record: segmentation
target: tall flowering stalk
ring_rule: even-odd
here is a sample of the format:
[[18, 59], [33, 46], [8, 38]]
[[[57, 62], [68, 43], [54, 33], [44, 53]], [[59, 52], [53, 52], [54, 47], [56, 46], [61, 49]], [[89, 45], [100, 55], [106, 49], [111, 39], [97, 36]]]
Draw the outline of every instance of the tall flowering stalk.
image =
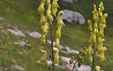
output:
[[[57, 3], [58, 0], [53, 0], [52, 5], [52, 11], [51, 8], [51, 2], [50, 4], [51, 0], [45, 0], [47, 1], [43, 0], [40, 0], [40, 4], [37, 10], [38, 10], [39, 13], [41, 18], [39, 22], [41, 26], [42, 31], [43, 29], [42, 34], [40, 38], [41, 43], [45, 44], [46, 36], [48, 33], [49, 32], [51, 39], [51, 45], [50, 43], [51, 47], [51, 51], [52, 51], [50, 56], [52, 63], [52, 71], [55, 71], [54, 66], [55, 63], [58, 63], [59, 65], [59, 48], [58, 50], [59, 46], [59, 39], [61, 36], [61, 29], [63, 25], [65, 25], [62, 20], [62, 15], [65, 13], [62, 11], [61, 10], [58, 14], [58, 20], [56, 26], [57, 24], [57, 30], [55, 36], [56, 40], [55, 38], [56, 42], [55, 40], [56, 45], [54, 47], [53, 44], [53, 37], [52, 28], [53, 30], [52, 26], [53, 18], [52, 13], [55, 17], [58, 10], [57, 9], [59, 6]], [[40, 60], [41, 64], [45, 64], [46, 62], [47, 52], [45, 50], [41, 50], [42, 53], [43, 51], [43, 54], [40, 58]], [[46, 17], [44, 14], [44, 10], [45, 12], [44, 6], [46, 2], [47, 2], [46, 6], [47, 4]]]
[[[106, 26], [106, 17], [109, 15], [107, 13], [103, 14], [102, 11], [104, 11], [104, 7], [102, 2], [100, 2], [99, 7], [97, 12], [96, 5], [94, 5], [94, 10], [92, 11], [93, 15], [93, 16], [92, 20], [94, 21], [88, 20], [89, 27], [88, 30], [89, 31], [91, 35], [90, 36], [88, 49], [87, 47], [86, 51], [89, 56], [89, 61], [92, 65], [92, 71], [94, 70], [94, 65], [95, 67], [94, 63], [96, 62], [95, 55], [96, 57], [96, 53], [100, 55], [99, 57], [99, 61], [100, 63], [106, 60], [105, 56], [104, 55], [104, 50], [105, 52], [107, 48], [103, 46], [103, 42], [105, 41], [104, 36], [104, 29]], [[96, 70], [99, 71], [100, 71], [98, 66], [97, 68], [96, 66]]]
[[[104, 7], [102, 2], [100, 2], [98, 10], [97, 9], [95, 3], [94, 6], [94, 10], [92, 12], [93, 16], [92, 21], [90, 20], [88, 20], [88, 24], [89, 24], [88, 30], [90, 33], [90, 37], [88, 43], [89, 45], [87, 49], [85, 48], [84, 47], [84, 51], [79, 51], [79, 54], [77, 55], [77, 59], [75, 63], [73, 61], [74, 57], [71, 58], [69, 62], [74, 64], [72, 71], [73, 71], [76, 66], [78, 65], [80, 67], [82, 62], [85, 60], [83, 59], [85, 55], [89, 55], [89, 61], [91, 65], [92, 69], [91, 67], [92, 70], [90, 71], [94, 71], [94, 70], [95, 62], [99, 60], [100, 63], [106, 60], [105, 55], [104, 57], [104, 53], [107, 49], [107, 48], [103, 46], [103, 42], [105, 41], [104, 36], [104, 29], [106, 26], [106, 17], [109, 15], [107, 13], [103, 14], [102, 11], [104, 11]], [[100, 67], [98, 66], [96, 66], [95, 69], [98, 71], [100, 71]], [[99, 57], [97, 59], [95, 58], [97, 53], [98, 55], [99, 53]]]

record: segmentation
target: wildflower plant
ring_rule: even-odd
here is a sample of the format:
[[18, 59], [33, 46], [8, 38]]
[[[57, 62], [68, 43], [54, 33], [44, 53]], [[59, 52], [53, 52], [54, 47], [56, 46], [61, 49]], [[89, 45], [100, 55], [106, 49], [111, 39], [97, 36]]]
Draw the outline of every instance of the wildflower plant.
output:
[[[102, 11], [104, 11], [104, 7], [102, 2], [101, 1], [98, 8], [98, 12], [95, 4], [94, 5], [94, 10], [92, 12], [93, 16], [92, 21], [90, 20], [88, 20], [89, 27], [88, 30], [89, 31], [91, 35], [90, 34], [89, 43], [88, 41], [89, 45], [87, 49], [86, 50], [88, 56], [89, 54], [89, 61], [92, 65], [91, 64], [92, 68], [92, 71], [94, 70], [94, 65], [95, 67], [94, 63], [99, 60], [100, 63], [106, 60], [105, 56], [104, 55], [104, 51], [108, 50], [107, 49], [107, 48], [103, 46], [103, 42], [105, 41], [104, 34], [104, 29], [106, 26], [106, 17], [109, 15], [107, 13], [103, 14]], [[99, 54], [99, 56], [96, 60], [96, 54]], [[98, 67], [96, 67], [98, 70], [99, 71]]]
[[[91, 64], [91, 68], [92, 70], [90, 71], [94, 71], [94, 70], [95, 62], [99, 60], [100, 64], [101, 63], [106, 60], [105, 55], [104, 57], [104, 53], [107, 49], [107, 48], [103, 46], [103, 42], [105, 41], [104, 34], [104, 29], [106, 26], [106, 17], [109, 15], [107, 13], [103, 14], [102, 11], [104, 11], [104, 7], [102, 2], [100, 2], [98, 9], [98, 11], [95, 4], [94, 5], [94, 10], [92, 12], [93, 16], [92, 21], [90, 20], [87, 21], [89, 25], [88, 30], [90, 33], [90, 37], [88, 43], [89, 45], [87, 49], [85, 48], [84, 47], [84, 51], [79, 51], [79, 54], [77, 56], [77, 61], [74, 63], [73, 62], [74, 57], [73, 56], [69, 62], [74, 64], [74, 65], [72, 71], [74, 70], [74, 69], [77, 65], [76, 66], [77, 62], [79, 67], [80, 67], [82, 62], [85, 60], [83, 59], [85, 55], [89, 55], [89, 63]], [[96, 66], [95, 69], [98, 71], [100, 71], [100, 67], [98, 66]], [[96, 55], [99, 54], [99, 57]]]
[[[55, 36], [56, 40], [55, 38], [55, 46], [53, 46], [53, 32], [52, 34], [53, 26], [52, 28], [53, 16], [52, 15], [56, 16], [56, 14], [58, 10], [57, 9], [59, 6], [57, 3], [58, 0], [54, 0], [52, 1], [52, 5], [51, 4], [51, 0], [40, 0], [40, 4], [37, 10], [38, 10], [39, 13], [41, 18], [39, 22], [39, 23], [41, 26], [42, 31], [43, 29], [42, 34], [40, 38], [41, 43], [45, 44], [46, 40], [46, 35], [49, 34], [50, 34], [51, 40], [51, 45], [50, 43], [51, 47], [51, 51], [52, 51], [50, 55], [49, 55], [52, 62], [52, 68], [48, 70], [50, 70], [55, 71], [54, 66], [55, 63], [58, 63], [59, 65], [59, 39], [61, 36], [61, 29], [63, 25], [65, 25], [62, 20], [62, 15], [65, 13], [62, 11], [61, 10], [58, 14], [58, 20], [56, 26], [57, 26], [57, 30]], [[42, 53], [43, 51], [43, 54], [40, 58], [40, 60], [41, 64], [45, 64], [46, 62], [47, 52], [45, 50], [41, 50]], [[44, 6], [47, 5], [47, 9], [48, 10], [45, 10]], [[46, 16], [45, 15], [44, 11], [45, 12], [46, 11]], [[51, 9], [52, 6], [52, 10]]]

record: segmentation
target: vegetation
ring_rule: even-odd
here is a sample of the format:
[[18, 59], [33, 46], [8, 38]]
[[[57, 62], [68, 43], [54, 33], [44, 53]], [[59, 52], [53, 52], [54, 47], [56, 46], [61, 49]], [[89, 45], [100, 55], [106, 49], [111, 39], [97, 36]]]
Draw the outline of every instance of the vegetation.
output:
[[[39, 1], [37, 0], [0, 0], [0, 17], [4, 18], [6, 20], [2, 21], [0, 19], [0, 26], [3, 26], [3, 28], [6, 32], [7, 28], [19, 27], [17, 28], [20, 29], [27, 35], [26, 36], [25, 38], [15, 36], [9, 33], [7, 35], [1, 31], [0, 38], [1, 39], [0, 44], [0, 66], [6, 67], [9, 69], [11, 69], [10, 68], [12, 64], [12, 59], [15, 59], [18, 63], [19, 65], [23, 67], [27, 70], [32, 71], [43, 71], [47, 70], [47, 66], [45, 65], [36, 64], [36, 62], [39, 58], [41, 54], [39, 50], [41, 45], [39, 39], [35, 39], [26, 34], [29, 34], [28, 33], [33, 31], [37, 31], [40, 33], [41, 33], [41, 29], [39, 23], [38, 23], [40, 18], [37, 8], [39, 5]], [[107, 12], [109, 16], [108, 15], [107, 22], [107, 26], [105, 29], [105, 36], [106, 42], [105, 40], [104, 44], [107, 48], [107, 50], [105, 53], [106, 61], [101, 64], [97, 63], [99, 65], [100, 65], [102, 70], [107, 71], [111, 71], [113, 66], [113, 54], [112, 56], [113, 48], [113, 44], [112, 38], [113, 40], [113, 34], [112, 29], [113, 31], [112, 25], [113, 21], [113, 15], [112, 10], [113, 10], [112, 6], [113, 0], [80, 0], [79, 2], [75, 2], [72, 4], [59, 1], [58, 3], [60, 7], [60, 10], [65, 8], [71, 10], [79, 12], [84, 16], [86, 20], [89, 19], [93, 18], [92, 17], [93, 4], [94, 4], [98, 5], [101, 1], [103, 2], [105, 7], [105, 11], [103, 12]], [[87, 30], [88, 25], [87, 22], [83, 25], [69, 23], [65, 22], [66, 26], [62, 28], [63, 33], [62, 31], [61, 43], [60, 44], [64, 46], [68, 46], [73, 49], [77, 50], [81, 50], [84, 46], [88, 46], [87, 40], [89, 39], [89, 33]], [[31, 57], [28, 57], [29, 51], [30, 53], [31, 48], [26, 48], [22, 49], [22, 47], [18, 47], [13, 43], [19, 40], [19, 41], [21, 40], [28, 41], [27, 43], [31, 44], [34, 49], [33, 50], [30, 56]], [[66, 55], [60, 52], [59, 55], [64, 56], [72, 57], [75, 54], [70, 55]], [[48, 53], [49, 49], [49, 45], [44, 45], [45, 48], [44, 48]], [[89, 64], [87, 58], [88, 58], [87, 56], [85, 61], [83, 64]], [[56, 71], [67, 71], [57, 68], [56, 68]], [[20, 52], [24, 52], [23, 53], [21, 56]], [[56, 24], [54, 20], [53, 24]], [[55, 31], [52, 32], [55, 33]], [[11, 71], [13, 71], [12, 70], [8, 70]], [[5, 61], [5, 65], [4, 63]]]

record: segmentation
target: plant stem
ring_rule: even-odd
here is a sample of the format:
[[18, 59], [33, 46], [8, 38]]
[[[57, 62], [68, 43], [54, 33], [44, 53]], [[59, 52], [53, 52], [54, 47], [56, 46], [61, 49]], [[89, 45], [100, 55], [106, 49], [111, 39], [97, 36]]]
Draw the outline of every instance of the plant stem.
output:
[[94, 52], [92, 56], [93, 56], [93, 58], [92, 62], [93, 60], [92, 65], [92, 70], [91, 71], [95, 70], [94, 69], [95, 60], [96, 48], [96, 42], [94, 45]]
[[76, 62], [74, 64], [72, 71], [73, 71], [76, 66], [75, 66], [79, 59], [79, 57]]
[[[52, 24], [50, 22], [50, 32], [51, 42], [51, 46], [52, 54], [51, 52], [52, 56], [52, 61], [53, 63], [54, 58], [54, 54], [53, 47], [53, 41], [52, 28]], [[52, 71], [55, 71], [54, 64], [52, 63]]]

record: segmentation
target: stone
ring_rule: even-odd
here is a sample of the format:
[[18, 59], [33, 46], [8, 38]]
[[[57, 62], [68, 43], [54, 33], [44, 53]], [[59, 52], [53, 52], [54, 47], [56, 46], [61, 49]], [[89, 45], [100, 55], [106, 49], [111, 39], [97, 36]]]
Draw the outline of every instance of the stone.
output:
[[72, 3], [74, 1], [72, 0], [62, 0], [60, 1]]
[[[83, 16], [78, 12], [76, 12], [68, 10], [64, 10], [63, 9], [64, 13], [62, 16], [62, 20], [67, 22], [71, 23], [84, 24], [85, 22], [85, 20]], [[56, 17], [56, 21], [58, 18], [59, 17]]]
[[37, 32], [31, 32], [29, 35], [34, 38], [40, 38], [41, 34]]
[[78, 71], [91, 71], [91, 67], [87, 65], [82, 65], [79, 67], [75, 69]]
[[65, 47], [65, 48], [68, 53], [72, 53], [79, 54], [79, 51], [68, 48], [70, 47]]
[[19, 41], [21, 42], [14, 42], [14, 44], [19, 45], [22, 47], [31, 47], [31, 44], [28, 44], [23, 41]]
[[8, 29], [6, 30], [17, 36], [20, 36], [25, 37], [25, 34], [21, 31], [17, 29], [16, 30]]
[[0, 20], [4, 20], [5, 19], [0, 17]]

